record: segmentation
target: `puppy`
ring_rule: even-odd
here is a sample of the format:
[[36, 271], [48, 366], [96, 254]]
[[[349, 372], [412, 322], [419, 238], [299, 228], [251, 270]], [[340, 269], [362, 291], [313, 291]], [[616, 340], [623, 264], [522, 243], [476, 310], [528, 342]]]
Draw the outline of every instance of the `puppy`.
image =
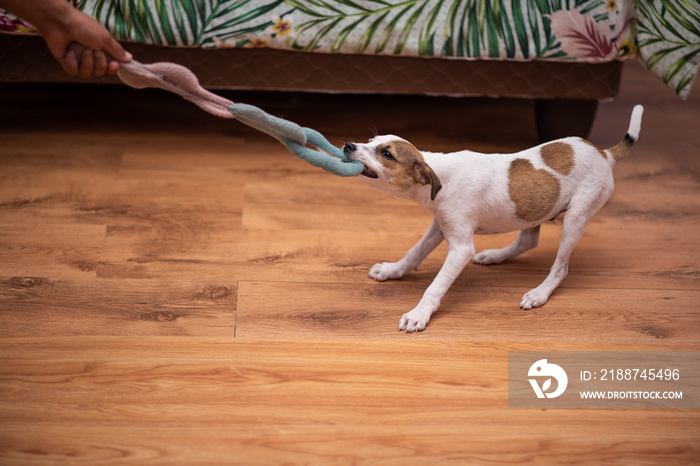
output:
[[[496, 264], [517, 256], [537, 246], [541, 224], [565, 212], [562, 237], [556, 258], [548, 276], [538, 287], [524, 294], [519, 307], [527, 310], [544, 305], [553, 291], [567, 275], [570, 255], [590, 219], [610, 198], [614, 186], [612, 167], [626, 155], [639, 136], [643, 107], [638, 105], [633, 110], [628, 131], [622, 141], [610, 149], [602, 150], [582, 138], [574, 137], [561, 139], [513, 154], [483, 154], [465, 150], [446, 154], [419, 151], [408, 141], [392, 135], [375, 137], [366, 144], [348, 143], [342, 148], [347, 158], [364, 163], [365, 167], [359, 178], [372, 187], [421, 204], [435, 214], [432, 223], [420, 241], [399, 262], [375, 264], [369, 271], [368, 276], [378, 281], [400, 278], [409, 271], [417, 269], [422, 262], [444, 239], [447, 243], [448, 253], [444, 264], [416, 307], [400, 319], [399, 330], [411, 332], [424, 330], [433, 312], [437, 310], [442, 298], [469, 261], [479, 264]], [[502, 249], [485, 250], [476, 255], [473, 238], [475, 234], [498, 234], [520, 229], [520, 234], [514, 243]]]

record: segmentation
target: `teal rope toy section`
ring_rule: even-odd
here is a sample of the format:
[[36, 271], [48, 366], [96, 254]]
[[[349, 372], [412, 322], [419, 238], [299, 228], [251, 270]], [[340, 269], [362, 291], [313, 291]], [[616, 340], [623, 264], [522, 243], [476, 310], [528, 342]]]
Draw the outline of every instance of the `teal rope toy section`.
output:
[[359, 175], [364, 169], [364, 163], [348, 160], [341, 150], [329, 143], [321, 134], [314, 130], [309, 128], [302, 128], [306, 133], [308, 143], [324, 151], [326, 153], [311, 149], [302, 145], [291, 139], [285, 139], [285, 143], [288, 149], [295, 155], [303, 159], [307, 162], [313, 165], [336, 175], [344, 177], [351, 177]]
[[[275, 138], [284, 144], [293, 154], [311, 164], [338, 176], [347, 177], [357, 176], [364, 170], [364, 166], [361, 162], [353, 161], [347, 158], [341, 150], [334, 146], [319, 132], [309, 128], [305, 128], [295, 123], [268, 114], [259, 108], [248, 104], [234, 104], [227, 108], [238, 120]], [[305, 147], [308, 143], [321, 151]]]

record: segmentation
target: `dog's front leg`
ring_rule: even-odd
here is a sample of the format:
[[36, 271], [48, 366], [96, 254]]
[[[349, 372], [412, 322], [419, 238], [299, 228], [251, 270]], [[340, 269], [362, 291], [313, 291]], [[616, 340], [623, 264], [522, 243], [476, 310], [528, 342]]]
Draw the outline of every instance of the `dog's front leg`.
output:
[[386, 262], [374, 265], [368, 272], [368, 276], [378, 281], [384, 281], [390, 279], [398, 279], [404, 276], [408, 272], [412, 270], [416, 270], [426, 257], [442, 242], [444, 238], [437, 220], [433, 219], [432, 223], [424, 235], [418, 243], [408, 251], [402, 259], [394, 263]]
[[473, 233], [453, 239], [447, 236], [448, 248], [448, 253], [445, 261], [437, 276], [425, 292], [419, 304], [411, 311], [403, 315], [399, 324], [399, 330], [411, 332], [424, 330], [432, 314], [439, 307], [441, 300], [452, 284], [475, 254], [475, 249], [473, 241]]

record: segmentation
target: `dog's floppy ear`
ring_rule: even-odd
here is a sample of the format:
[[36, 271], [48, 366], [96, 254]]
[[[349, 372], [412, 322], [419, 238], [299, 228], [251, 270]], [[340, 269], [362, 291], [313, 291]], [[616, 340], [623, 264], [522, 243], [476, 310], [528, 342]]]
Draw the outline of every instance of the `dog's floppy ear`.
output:
[[431, 200], [434, 200], [437, 194], [442, 187], [440, 180], [428, 164], [422, 161], [415, 161], [413, 168], [413, 175], [416, 182], [424, 185], [431, 184]]

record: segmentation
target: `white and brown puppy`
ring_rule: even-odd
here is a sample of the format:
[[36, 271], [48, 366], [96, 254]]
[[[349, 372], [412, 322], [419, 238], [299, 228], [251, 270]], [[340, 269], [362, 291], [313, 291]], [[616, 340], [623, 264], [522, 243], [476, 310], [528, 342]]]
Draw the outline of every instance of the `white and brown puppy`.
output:
[[[401, 317], [398, 329], [410, 332], [423, 330], [450, 286], [470, 260], [479, 264], [495, 264], [516, 256], [537, 246], [541, 224], [566, 211], [561, 242], [554, 264], [544, 282], [523, 296], [519, 306], [525, 310], [542, 306], [567, 274], [570, 255], [589, 220], [610, 198], [614, 186], [612, 167], [626, 154], [639, 136], [643, 107], [635, 106], [628, 131], [622, 141], [611, 149], [603, 150], [578, 137], [564, 138], [513, 154], [487, 154], [465, 151], [444, 154], [419, 151], [407, 141], [392, 135], [375, 137], [368, 144], [347, 143], [342, 150], [350, 159], [362, 162], [366, 168], [360, 178], [375, 188], [417, 202], [434, 213], [433, 222], [420, 241], [399, 262], [375, 264], [370, 270], [368, 276], [378, 281], [401, 278], [404, 274], [417, 268], [428, 255], [445, 239], [448, 246], [448, 253], [444, 264], [416, 307]], [[486, 250], [476, 254], [473, 238], [474, 234], [496, 234], [520, 230], [520, 234], [514, 243], [502, 249]]]

